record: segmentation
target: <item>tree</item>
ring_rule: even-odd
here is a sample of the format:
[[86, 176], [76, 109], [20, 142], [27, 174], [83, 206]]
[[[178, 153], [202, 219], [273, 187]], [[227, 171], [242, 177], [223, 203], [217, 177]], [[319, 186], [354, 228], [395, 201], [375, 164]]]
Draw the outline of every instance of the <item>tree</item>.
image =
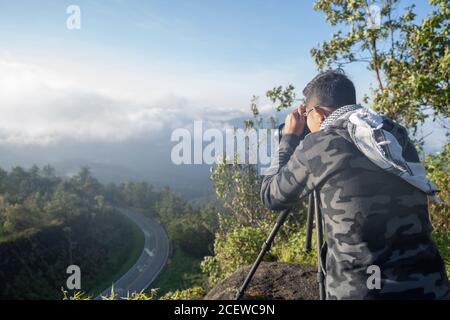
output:
[[238, 223], [246, 225], [255, 225], [270, 215], [270, 210], [265, 209], [261, 203], [259, 196], [260, 185], [262, 181], [256, 166], [249, 164], [240, 164], [235, 160], [231, 165], [224, 161], [216, 166], [213, 170], [211, 177], [212, 178], [217, 199], [219, 200], [226, 212], [234, 217]]
[[88, 167], [82, 167], [78, 174], [71, 178], [71, 182], [72, 184], [78, 192], [84, 193], [92, 197], [99, 193], [101, 186], [97, 179], [93, 177], [91, 172]]
[[[86, 291], [105, 285], [100, 282], [110, 277], [122, 267], [124, 261], [128, 261], [131, 254], [138, 258], [133, 248], [141, 245], [140, 235], [134, 235], [132, 241], [122, 241], [133, 235], [135, 227], [124, 217], [110, 208], [105, 198], [104, 187], [86, 170], [82, 170], [80, 174], [69, 180], [56, 177], [52, 170], [40, 170], [36, 165], [28, 170], [18, 167], [9, 172], [0, 169], [0, 178], [3, 192], [0, 192], [0, 273], [0, 299], [60, 299], [59, 287], [64, 283], [67, 265], [74, 263], [78, 265], [84, 270], [83, 286]], [[194, 233], [190, 233], [191, 239]]]
[[352, 63], [364, 63], [375, 76], [375, 84], [372, 89], [372, 97], [365, 97], [365, 102], [372, 102], [372, 107], [383, 112], [388, 116], [416, 130], [419, 124], [423, 123], [425, 119], [431, 116], [433, 120], [440, 120], [442, 125], [448, 125], [450, 93], [449, 81], [450, 53], [449, 23], [450, 13], [450, 3], [446, 0], [430, 0], [429, 2], [433, 9], [429, 15], [418, 24], [413, 5], [402, 10], [400, 8], [401, 0], [384, 0], [377, 3], [380, 15], [380, 24], [374, 27], [369, 26], [371, 0], [317, 0], [314, 4], [314, 9], [324, 12], [327, 21], [339, 30], [332, 35], [331, 39], [312, 49], [311, 54], [320, 70], [335, 66], [340, 67]]

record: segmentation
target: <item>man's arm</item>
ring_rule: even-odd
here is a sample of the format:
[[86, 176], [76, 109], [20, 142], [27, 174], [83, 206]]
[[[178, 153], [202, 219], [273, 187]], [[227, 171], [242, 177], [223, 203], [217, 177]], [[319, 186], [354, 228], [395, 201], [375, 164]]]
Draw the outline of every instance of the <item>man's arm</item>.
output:
[[262, 183], [261, 194], [261, 200], [266, 207], [273, 210], [280, 210], [288, 207], [307, 195], [314, 189], [312, 182], [313, 178], [308, 169], [307, 163], [307, 159], [303, 151], [303, 143], [300, 143], [300, 137], [294, 134], [287, 134], [282, 136], [278, 151], [278, 157], [273, 158], [271, 166], [267, 171]]

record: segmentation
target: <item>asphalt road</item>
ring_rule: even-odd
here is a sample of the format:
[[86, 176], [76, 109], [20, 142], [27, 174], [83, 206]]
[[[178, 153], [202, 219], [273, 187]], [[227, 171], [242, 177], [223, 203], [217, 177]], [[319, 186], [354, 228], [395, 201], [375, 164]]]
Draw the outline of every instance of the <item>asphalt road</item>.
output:
[[[161, 271], [166, 263], [169, 253], [169, 239], [163, 227], [150, 219], [140, 214], [129, 209], [117, 209], [122, 213], [138, 225], [144, 234], [145, 238], [145, 243], [141, 254], [137, 261], [121, 278], [114, 283], [114, 291], [118, 299], [127, 297], [127, 293], [139, 292], [148, 287]], [[97, 297], [98, 300], [101, 296], [109, 296], [111, 292], [111, 286]]]

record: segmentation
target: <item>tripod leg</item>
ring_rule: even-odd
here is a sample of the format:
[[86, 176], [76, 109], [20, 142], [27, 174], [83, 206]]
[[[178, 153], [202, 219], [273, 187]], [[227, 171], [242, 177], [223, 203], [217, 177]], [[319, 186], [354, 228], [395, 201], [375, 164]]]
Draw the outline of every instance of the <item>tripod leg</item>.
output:
[[320, 300], [326, 300], [325, 293], [325, 277], [322, 266], [321, 251], [322, 246], [323, 242], [323, 231], [322, 218], [321, 211], [319, 205], [319, 200], [318, 196], [317, 191], [314, 190], [314, 207], [316, 215], [317, 240], [317, 254], [318, 274], [319, 290], [320, 296]]
[[309, 196], [308, 203], [308, 208], [306, 226], [306, 234], [305, 245], [304, 249], [306, 253], [310, 253], [312, 248], [312, 235], [314, 216], [314, 204], [315, 206], [314, 201], [313, 202], [314, 197], [312, 192]]
[[244, 282], [236, 295], [235, 299], [240, 300], [248, 286], [256, 271], [265, 255], [270, 249], [274, 239], [278, 232], [281, 227], [287, 218], [289, 214], [291, 209], [290, 208], [282, 211], [278, 217], [276, 223], [267, 239], [263, 244], [262, 249], [245, 279]]

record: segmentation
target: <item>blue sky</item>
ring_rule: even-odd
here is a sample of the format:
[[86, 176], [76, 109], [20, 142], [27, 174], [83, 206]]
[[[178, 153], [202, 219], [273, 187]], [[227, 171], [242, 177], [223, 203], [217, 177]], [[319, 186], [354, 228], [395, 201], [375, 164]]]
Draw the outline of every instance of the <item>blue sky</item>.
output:
[[[143, 63], [151, 63], [152, 59], [161, 60], [178, 60], [229, 69], [249, 69], [265, 67], [281, 61], [295, 63], [301, 57], [309, 56], [307, 50], [321, 40], [326, 39], [330, 30], [319, 13], [314, 12], [309, 1], [284, 1], [282, 6], [276, 1], [208, 1], [200, 0], [192, 1], [57, 1], [11, 1], [0, 1], [2, 38], [9, 44], [25, 50], [32, 44], [34, 50], [38, 49], [44, 52], [47, 46], [57, 45], [52, 51], [78, 52], [82, 45], [82, 50], [101, 54], [111, 49], [138, 59]], [[69, 4], [78, 4], [82, 11], [82, 30], [75, 32], [68, 32], [65, 26], [66, 15], [65, 10]]]
[[[244, 1], [232, 0], [171, 0], [165, 1], [143, 0], [93, 0], [73, 1], [51, 0], [36, 1], [32, 0], [0, 0], [0, 30], [4, 44], [24, 50], [31, 48], [47, 54], [90, 52], [99, 55], [104, 55], [106, 51], [113, 50], [117, 53], [136, 58], [142, 63], [151, 64], [153, 59], [182, 61], [232, 70], [263, 68], [282, 62], [295, 64], [309, 58], [309, 50], [321, 41], [328, 39], [333, 30], [325, 21], [323, 13], [312, 10], [312, 1], [286, 0], [281, 1], [271, 0], [248, 0]], [[78, 4], [82, 11], [82, 30], [70, 33], [65, 27], [66, 9], [69, 4]], [[416, 1], [418, 14], [423, 14], [428, 10], [427, 0]], [[402, 1], [406, 5], [412, 1]]]
[[[288, 0], [279, 1], [271, 0], [169, 0], [165, 1], [141, 0], [85, 0], [81, 1], [43, 0], [0, 0], [0, 84], [4, 84], [0, 101], [4, 116], [0, 123], [0, 134], [12, 136], [11, 142], [51, 141], [55, 136], [78, 135], [81, 139], [93, 136], [104, 137], [142, 134], [147, 126], [160, 127], [164, 121], [180, 125], [178, 112], [195, 119], [201, 118], [225, 120], [247, 113], [250, 99], [253, 94], [263, 96], [266, 90], [275, 85], [293, 83], [300, 91], [316, 72], [309, 50], [322, 41], [328, 39], [334, 30], [325, 21], [323, 14], [312, 9], [312, 1]], [[357, 88], [360, 99], [374, 79], [360, 64], [346, 69]], [[71, 3], [81, 7], [81, 30], [70, 31], [66, 27], [66, 9]], [[417, 1], [417, 12], [421, 15], [428, 11], [427, 0]], [[403, 1], [404, 6], [412, 1]]]

